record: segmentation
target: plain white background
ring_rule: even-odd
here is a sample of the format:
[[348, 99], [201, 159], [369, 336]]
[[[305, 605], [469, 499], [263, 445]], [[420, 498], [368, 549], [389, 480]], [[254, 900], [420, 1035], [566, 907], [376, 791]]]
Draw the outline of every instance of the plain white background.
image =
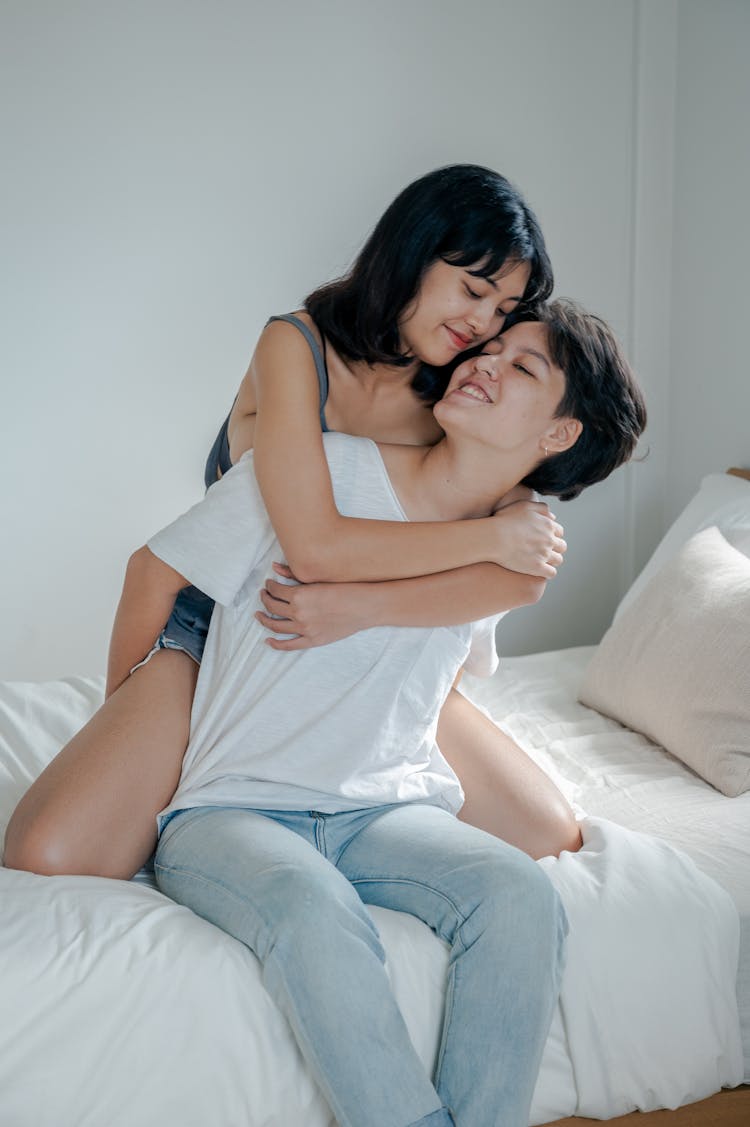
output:
[[738, 0], [397, 0], [119, 0], [2, 0], [0, 7], [0, 114], [3, 156], [0, 369], [2, 373], [0, 677], [21, 679], [100, 673], [126, 558], [148, 535], [201, 495], [203, 462], [269, 314], [295, 308], [314, 286], [344, 270], [383, 209], [408, 181], [441, 164], [470, 160], [500, 169], [522, 189], [542, 221], [556, 270], [556, 292], [576, 297], [614, 323], [641, 378], [650, 406], [649, 456], [567, 506], [556, 504], [570, 543], [567, 562], [540, 604], [507, 617], [499, 638], [506, 653], [598, 641], [628, 583], [704, 473], [750, 462], [746, 305], [749, 252], [750, 4]]

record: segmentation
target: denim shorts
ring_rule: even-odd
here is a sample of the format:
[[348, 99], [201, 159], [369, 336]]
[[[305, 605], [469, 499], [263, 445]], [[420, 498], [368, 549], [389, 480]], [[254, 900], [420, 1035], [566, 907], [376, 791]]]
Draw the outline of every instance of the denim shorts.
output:
[[142, 661], [135, 666], [131, 672], [145, 665], [155, 653], [162, 649], [180, 650], [186, 653], [200, 666], [214, 604], [213, 600], [193, 586], [189, 586], [181, 591], [176, 599], [172, 613], [153, 648]]

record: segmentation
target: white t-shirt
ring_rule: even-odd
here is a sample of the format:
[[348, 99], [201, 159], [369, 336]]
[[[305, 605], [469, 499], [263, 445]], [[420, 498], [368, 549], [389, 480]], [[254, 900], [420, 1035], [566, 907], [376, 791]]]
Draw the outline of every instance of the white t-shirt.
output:
[[[190, 738], [177, 791], [159, 821], [175, 810], [206, 805], [331, 812], [410, 801], [430, 802], [456, 812], [464, 799], [458, 779], [441, 755], [435, 741], [438, 714], [460, 667], [468, 661], [472, 672], [488, 675], [496, 666], [493, 620], [451, 628], [376, 627], [314, 649], [279, 653], [263, 643], [269, 635], [253, 617], [272, 562], [283, 558], [255, 479], [253, 457], [250, 451], [191, 509], [149, 541], [149, 549], [216, 601], [194, 698]], [[337, 506], [342, 515], [389, 520], [407, 520], [373, 441], [335, 432], [323, 435]]]

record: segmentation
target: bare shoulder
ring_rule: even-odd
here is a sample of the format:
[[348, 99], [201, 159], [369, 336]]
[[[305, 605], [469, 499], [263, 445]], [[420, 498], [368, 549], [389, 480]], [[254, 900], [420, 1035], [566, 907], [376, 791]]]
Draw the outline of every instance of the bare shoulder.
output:
[[[258, 392], [261, 381], [277, 380], [283, 378], [283, 373], [292, 371], [299, 380], [307, 371], [317, 387], [317, 379], [314, 360], [309, 345], [298, 328], [286, 321], [277, 320], [267, 323], [259, 337], [249, 365], [241, 384], [233, 411], [233, 418], [256, 414], [257, 410]], [[320, 343], [320, 334], [313, 320], [305, 310], [295, 311], [294, 316], [307, 326]]]
[[[317, 325], [308, 311], [303, 309], [293, 311], [291, 315], [304, 324], [312, 333], [318, 344], [322, 344], [322, 335]], [[299, 335], [299, 330], [287, 322], [273, 322], [273, 324], [281, 324], [289, 327]]]

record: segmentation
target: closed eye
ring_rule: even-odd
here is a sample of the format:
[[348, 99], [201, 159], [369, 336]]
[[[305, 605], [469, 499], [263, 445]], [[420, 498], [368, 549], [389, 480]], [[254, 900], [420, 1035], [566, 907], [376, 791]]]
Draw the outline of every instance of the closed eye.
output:
[[481, 294], [473, 290], [468, 284], [464, 283], [466, 293], [470, 296], [475, 299], [479, 299], [483, 296]]
[[514, 367], [528, 376], [535, 379], [537, 378], [535, 374], [530, 370], [519, 362], [514, 363]]

